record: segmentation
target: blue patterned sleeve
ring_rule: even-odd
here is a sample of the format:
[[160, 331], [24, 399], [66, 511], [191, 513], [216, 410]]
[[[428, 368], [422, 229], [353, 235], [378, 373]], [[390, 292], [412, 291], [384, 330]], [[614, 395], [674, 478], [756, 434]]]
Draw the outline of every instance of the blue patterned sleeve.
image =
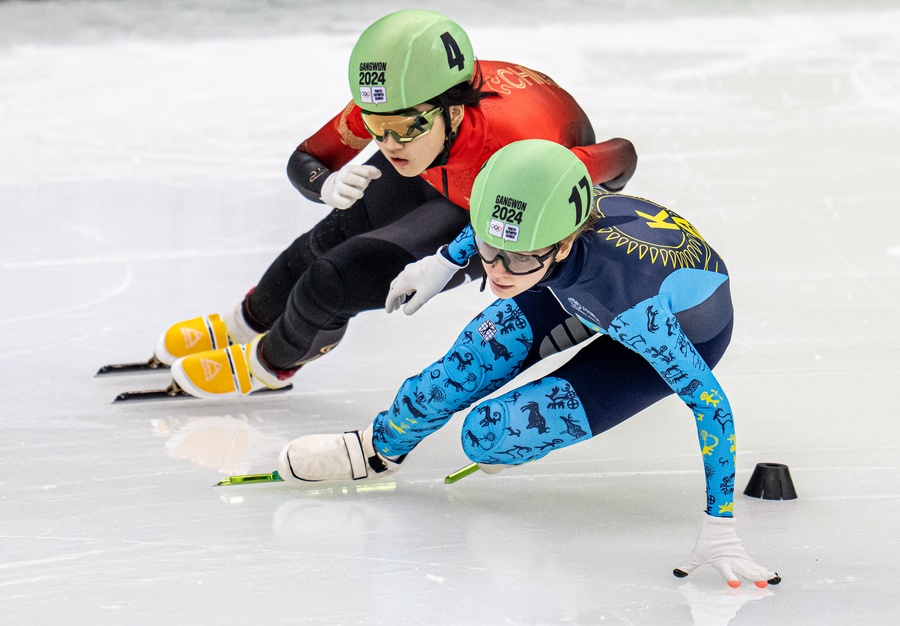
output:
[[476, 255], [476, 250], [474, 238], [474, 230], [470, 223], [457, 236], [451, 243], [441, 250], [441, 253], [452, 262], [463, 267], [467, 265], [469, 259]]
[[733, 517], [736, 441], [730, 404], [716, 378], [694, 346], [683, 332], [668, 300], [663, 296], [657, 296], [643, 301], [616, 317], [610, 325], [610, 336], [642, 355], [655, 369], [668, 385], [692, 411], [697, 429], [706, 478], [707, 514], [717, 517]]

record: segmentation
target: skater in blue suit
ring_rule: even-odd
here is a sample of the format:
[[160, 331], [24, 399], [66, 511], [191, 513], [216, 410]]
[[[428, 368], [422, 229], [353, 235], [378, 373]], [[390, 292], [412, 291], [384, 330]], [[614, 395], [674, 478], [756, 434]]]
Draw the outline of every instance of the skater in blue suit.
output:
[[[705, 470], [706, 498], [701, 530], [693, 552], [674, 575], [685, 576], [702, 564], [713, 564], [733, 588], [744, 578], [761, 587], [781, 582], [777, 574], [751, 560], [735, 533], [733, 514], [736, 442], [731, 405], [712, 371], [729, 345], [734, 318], [725, 263], [686, 219], [651, 201], [592, 188], [586, 167], [566, 149], [544, 140], [511, 143], [491, 157], [476, 179], [471, 197], [472, 227], [438, 252], [461, 267], [477, 256], [485, 268], [486, 282], [498, 299], [469, 323], [445, 356], [404, 382], [390, 408], [379, 414], [368, 429], [335, 435], [309, 435], [290, 442], [279, 456], [279, 473], [286, 481], [371, 480], [394, 474], [420, 441], [443, 426], [457, 412], [473, 405], [462, 423], [462, 445], [466, 455], [488, 473], [538, 459], [557, 449], [587, 440], [611, 428], [667, 396], [677, 394], [693, 414]], [[448, 276], [429, 271], [436, 265], [426, 259], [408, 266], [395, 280], [387, 301], [388, 311], [403, 307], [416, 311], [430, 294], [439, 292]], [[484, 399], [538, 361], [593, 339], [553, 373], [491, 399]]]

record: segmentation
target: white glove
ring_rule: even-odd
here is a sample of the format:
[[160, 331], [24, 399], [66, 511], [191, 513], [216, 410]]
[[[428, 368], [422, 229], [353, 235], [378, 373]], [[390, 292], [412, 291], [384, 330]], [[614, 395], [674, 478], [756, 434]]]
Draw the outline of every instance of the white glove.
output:
[[337, 209], [347, 209], [363, 196], [364, 191], [371, 180], [379, 178], [382, 174], [376, 167], [369, 165], [363, 165], [347, 164], [339, 170], [329, 175], [324, 182], [320, 195], [322, 200], [327, 204]]
[[385, 305], [386, 312], [391, 313], [399, 309], [404, 303], [403, 312], [407, 315], [412, 315], [417, 311], [429, 300], [443, 289], [461, 267], [446, 258], [439, 252], [406, 266], [402, 272], [392, 281]]
[[759, 588], [764, 588], [770, 583], [774, 585], [780, 583], [781, 579], [777, 574], [758, 564], [749, 557], [736, 534], [734, 518], [715, 517], [703, 514], [702, 526], [694, 548], [686, 563], [673, 571], [674, 576], [681, 578], [685, 577], [701, 565], [708, 564], [716, 568], [725, 579], [730, 587], [736, 588], [741, 585], [738, 575], [752, 582]]

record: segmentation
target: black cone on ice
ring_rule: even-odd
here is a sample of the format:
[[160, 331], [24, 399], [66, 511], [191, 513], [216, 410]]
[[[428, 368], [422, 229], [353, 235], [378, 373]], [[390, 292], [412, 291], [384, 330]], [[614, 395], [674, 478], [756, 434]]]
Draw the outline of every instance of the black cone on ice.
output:
[[789, 469], [786, 465], [775, 463], [758, 463], [743, 493], [747, 496], [772, 500], [790, 500], [798, 498], [795, 490]]

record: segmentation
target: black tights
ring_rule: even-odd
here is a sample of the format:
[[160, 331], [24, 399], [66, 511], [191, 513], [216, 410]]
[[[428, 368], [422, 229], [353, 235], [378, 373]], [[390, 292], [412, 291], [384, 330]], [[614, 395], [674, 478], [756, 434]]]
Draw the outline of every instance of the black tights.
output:
[[[340, 339], [350, 319], [360, 312], [382, 308], [392, 280], [406, 265], [433, 253], [442, 245], [450, 242], [469, 222], [468, 212], [448, 200], [419, 177], [404, 178], [378, 153], [367, 162], [381, 169], [382, 176], [370, 183], [363, 198], [346, 210], [334, 210], [308, 232], [300, 236], [276, 259], [244, 302], [244, 312], [249, 324], [260, 332], [270, 331], [261, 343], [261, 353], [266, 363], [276, 370], [290, 370], [330, 350]], [[461, 271], [447, 288], [460, 284], [467, 276]], [[480, 274], [480, 264], [469, 263], [473, 272]]]

